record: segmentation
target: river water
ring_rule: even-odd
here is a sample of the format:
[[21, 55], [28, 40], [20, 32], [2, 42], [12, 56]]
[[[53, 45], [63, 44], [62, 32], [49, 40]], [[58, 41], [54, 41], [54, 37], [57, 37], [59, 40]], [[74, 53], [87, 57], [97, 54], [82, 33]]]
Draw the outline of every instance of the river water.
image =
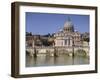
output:
[[70, 65], [76, 65], [85, 64], [89, 64], [89, 57], [83, 56], [74, 56], [74, 57], [66, 55], [62, 55], [57, 57], [51, 56], [39, 56], [35, 57], [29, 56], [27, 53], [26, 58], [26, 67], [33, 67], [46, 66], [57, 66]]

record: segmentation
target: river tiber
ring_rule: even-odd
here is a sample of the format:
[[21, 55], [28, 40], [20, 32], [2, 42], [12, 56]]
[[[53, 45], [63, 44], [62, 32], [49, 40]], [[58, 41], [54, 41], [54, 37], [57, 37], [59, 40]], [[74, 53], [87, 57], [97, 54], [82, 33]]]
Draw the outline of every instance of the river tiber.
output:
[[59, 65], [57, 66], [66, 65], [76, 65], [85, 64], [89, 64], [89, 32], [86, 32], [82, 33], [76, 30], [76, 28], [73, 23], [71, 19], [72, 18], [68, 18], [63, 25], [63, 28], [59, 30], [58, 31], [51, 34], [44, 35], [38, 34], [38, 35], [30, 33], [31, 32], [26, 32], [26, 67], [30, 67], [43, 66], [55, 66]]

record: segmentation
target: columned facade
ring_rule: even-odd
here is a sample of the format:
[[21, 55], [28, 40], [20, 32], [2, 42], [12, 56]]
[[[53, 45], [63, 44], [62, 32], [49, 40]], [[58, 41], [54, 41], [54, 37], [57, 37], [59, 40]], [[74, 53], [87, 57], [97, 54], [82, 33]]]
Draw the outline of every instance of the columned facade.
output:
[[[69, 18], [65, 23], [63, 29], [54, 34], [55, 41], [54, 39], [55, 43], [55, 46], [59, 46], [70, 47], [74, 45], [76, 46], [81, 46], [81, 34], [79, 32], [75, 31], [74, 30], [74, 26]], [[74, 41], [74, 44], [73, 43]]]

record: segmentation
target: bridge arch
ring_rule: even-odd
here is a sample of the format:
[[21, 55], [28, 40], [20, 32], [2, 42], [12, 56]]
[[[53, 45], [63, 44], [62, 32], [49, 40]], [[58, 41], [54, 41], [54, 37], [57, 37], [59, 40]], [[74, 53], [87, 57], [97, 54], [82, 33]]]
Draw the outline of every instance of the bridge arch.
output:
[[77, 49], [75, 52], [75, 56], [86, 56], [87, 54], [87, 52], [83, 49]]

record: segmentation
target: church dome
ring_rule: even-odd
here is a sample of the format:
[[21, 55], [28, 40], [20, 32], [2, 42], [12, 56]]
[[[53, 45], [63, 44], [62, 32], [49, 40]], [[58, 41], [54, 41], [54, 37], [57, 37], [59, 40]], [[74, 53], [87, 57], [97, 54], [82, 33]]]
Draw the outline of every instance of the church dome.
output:
[[73, 27], [73, 25], [69, 17], [68, 20], [65, 22], [64, 27]]
[[63, 28], [65, 32], [74, 32], [74, 26], [71, 21], [69, 17], [68, 20], [65, 22], [64, 27], [65, 28]]

